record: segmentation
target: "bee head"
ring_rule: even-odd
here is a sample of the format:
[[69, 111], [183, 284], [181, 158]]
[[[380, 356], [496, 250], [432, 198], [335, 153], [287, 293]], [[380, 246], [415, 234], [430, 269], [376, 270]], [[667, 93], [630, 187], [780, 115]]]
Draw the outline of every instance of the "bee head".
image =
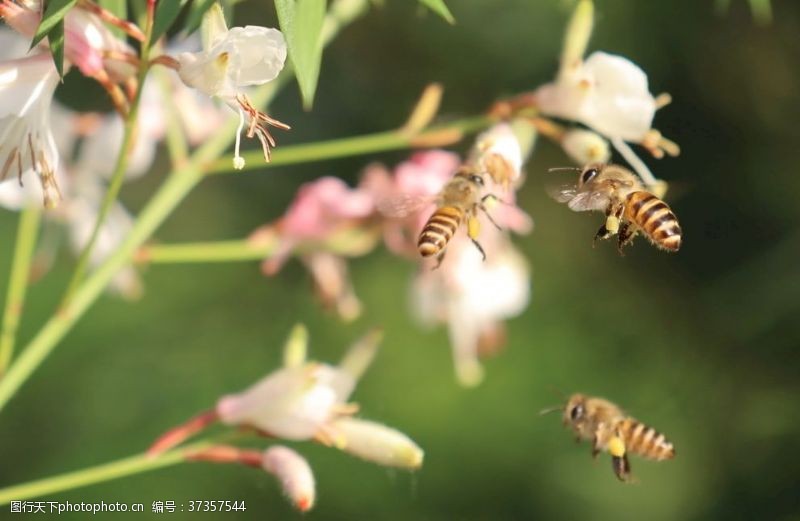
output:
[[579, 394], [573, 394], [569, 399], [566, 404], [563, 411], [563, 419], [564, 423], [570, 425], [575, 428], [579, 428], [581, 424], [585, 421], [586, 415], [586, 396]]

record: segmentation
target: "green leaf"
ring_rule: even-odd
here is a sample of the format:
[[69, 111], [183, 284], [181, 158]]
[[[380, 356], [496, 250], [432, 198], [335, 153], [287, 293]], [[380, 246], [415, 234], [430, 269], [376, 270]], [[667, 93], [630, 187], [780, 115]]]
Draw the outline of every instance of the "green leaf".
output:
[[300, 89], [304, 107], [307, 111], [312, 106], [319, 76], [322, 53], [322, 43], [321, 34], [326, 5], [325, 0], [274, 0], [281, 29], [286, 37], [289, 56], [292, 60]]
[[[127, 4], [127, 0], [97, 0], [99, 5], [119, 18], [123, 20], [126, 20], [128, 16]], [[106, 25], [117, 37], [123, 38], [127, 35], [119, 28]]]
[[63, 78], [64, 72], [64, 21], [62, 19], [51, 28], [47, 36], [52, 56], [57, 70], [60, 77]]
[[157, 3], [153, 28], [152, 41], [156, 41], [161, 36], [170, 28], [175, 21], [188, 0], [161, 0]]
[[[37, 29], [31, 44], [31, 49], [35, 46], [59, 24], [67, 13], [77, 2], [77, 0], [52, 0], [48, 1], [41, 21]], [[63, 24], [61, 30], [61, 38], [63, 41]], [[61, 66], [63, 69], [63, 56], [62, 54]]]
[[185, 27], [186, 34], [191, 34], [199, 28], [203, 18], [203, 16], [211, 7], [216, 0], [194, 0], [190, 8]]
[[455, 24], [455, 20], [452, 14], [444, 2], [444, 0], [420, 0], [418, 1], [429, 9], [442, 17], [446, 21], [451, 24]]

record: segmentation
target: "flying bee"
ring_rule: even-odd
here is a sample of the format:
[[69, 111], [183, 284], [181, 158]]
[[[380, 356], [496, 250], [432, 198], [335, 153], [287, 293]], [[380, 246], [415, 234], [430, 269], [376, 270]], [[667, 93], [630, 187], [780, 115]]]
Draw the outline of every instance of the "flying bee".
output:
[[485, 261], [487, 255], [477, 239], [480, 233], [480, 222], [478, 218], [478, 211], [482, 210], [492, 224], [499, 229], [499, 225], [493, 220], [486, 207], [487, 201], [497, 201], [496, 197], [491, 194], [483, 194], [485, 183], [482, 175], [467, 167], [462, 167], [455, 174], [452, 179], [447, 182], [438, 195], [437, 200], [438, 207], [430, 217], [419, 235], [417, 246], [420, 255], [425, 258], [435, 256], [437, 260], [437, 268], [441, 263], [445, 255], [447, 246], [461, 224], [466, 222], [468, 236], [479, 251]]
[[618, 249], [621, 254], [623, 248], [631, 242], [639, 231], [657, 248], [672, 252], [679, 251], [682, 239], [682, 230], [675, 215], [667, 204], [644, 187], [637, 176], [629, 170], [618, 165], [590, 164], [581, 170], [577, 184], [560, 189], [554, 195], [555, 199], [566, 204], [574, 211], [605, 211], [606, 221], [599, 229], [593, 240], [607, 239], [616, 234], [618, 238]]
[[571, 395], [563, 409], [563, 422], [575, 432], [578, 441], [592, 441], [592, 456], [596, 458], [600, 451], [610, 452], [612, 459], [612, 468], [618, 479], [624, 482], [631, 482], [631, 468], [627, 457], [629, 453], [635, 454], [651, 460], [662, 461], [675, 457], [675, 451], [672, 443], [654, 429], [626, 415], [617, 405], [602, 398], [592, 397], [577, 393]]

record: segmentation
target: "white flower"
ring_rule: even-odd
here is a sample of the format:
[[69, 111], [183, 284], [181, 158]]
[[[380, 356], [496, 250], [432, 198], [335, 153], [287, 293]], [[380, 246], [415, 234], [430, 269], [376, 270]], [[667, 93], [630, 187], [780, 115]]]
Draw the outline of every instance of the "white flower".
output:
[[301, 440], [316, 438], [326, 444], [337, 445], [327, 425], [338, 415], [355, 412], [346, 402], [355, 387], [357, 381], [376, 353], [381, 335], [377, 332], [370, 333], [352, 347], [338, 367], [315, 362], [304, 362], [306, 335], [304, 328], [295, 328], [287, 345], [285, 367], [272, 373], [244, 392], [220, 398], [216, 410], [221, 422], [230, 425], [247, 425], [258, 429], [273, 436], [290, 440]]
[[248, 119], [247, 137], [257, 136], [262, 145], [266, 161], [270, 158], [270, 147], [275, 147], [275, 141], [267, 129], [268, 125], [284, 129], [289, 127], [254, 108], [244, 92], [246, 87], [264, 84], [276, 78], [283, 67], [287, 56], [286, 44], [281, 32], [275, 29], [256, 26], [237, 27], [227, 30], [221, 9], [216, 3], [205, 16], [203, 23], [204, 36], [202, 52], [193, 53], [183, 52], [176, 57], [180, 66], [178, 72], [184, 83], [210, 96], [219, 98], [240, 115], [240, 121], [235, 148], [234, 167], [240, 169], [244, 167], [244, 160], [239, 153], [241, 132]]
[[7, 181], [14, 176], [22, 186], [33, 172], [38, 176], [43, 192], [44, 206], [53, 208], [61, 197], [55, 178], [59, 157], [54, 137], [50, 125], [50, 107], [55, 89], [58, 83], [58, 76], [50, 56], [44, 52], [27, 57], [0, 62], [0, 181]]
[[644, 140], [650, 130], [657, 107], [655, 99], [648, 89], [647, 75], [636, 65], [626, 58], [596, 51], [574, 73], [562, 77], [556, 82], [542, 86], [536, 91], [537, 102], [541, 111], [545, 114], [579, 122], [611, 138], [617, 137], [627, 141], [638, 142]]
[[483, 380], [483, 370], [479, 360], [482, 344], [490, 341], [492, 348], [496, 348], [496, 333], [504, 320], [518, 315], [526, 308], [530, 298], [530, 274], [526, 261], [505, 236], [498, 233], [491, 243], [487, 242], [487, 234], [482, 234], [481, 241], [491, 254], [484, 262], [480, 253], [468, 242], [448, 247], [448, 252], [440, 269], [420, 272], [412, 288], [412, 308], [419, 321], [432, 325], [443, 322], [448, 326], [457, 379], [464, 386], [475, 386]]
[[313, 473], [307, 461], [295, 451], [285, 446], [276, 445], [271, 447], [264, 452], [262, 458], [262, 466], [264, 470], [272, 474], [280, 481], [283, 491], [292, 502], [300, 511], [305, 512], [313, 507], [315, 500], [315, 482]]
[[332, 429], [336, 431], [341, 443], [340, 449], [348, 453], [369, 461], [385, 466], [413, 469], [419, 469], [423, 464], [424, 452], [415, 442], [402, 432], [378, 423], [354, 418], [343, 417], [332, 421]]
[[576, 163], [582, 166], [592, 163], [606, 163], [610, 159], [611, 153], [608, 141], [603, 138], [595, 132], [583, 129], [571, 129], [566, 132], [563, 137], [561, 143], [563, 149]]

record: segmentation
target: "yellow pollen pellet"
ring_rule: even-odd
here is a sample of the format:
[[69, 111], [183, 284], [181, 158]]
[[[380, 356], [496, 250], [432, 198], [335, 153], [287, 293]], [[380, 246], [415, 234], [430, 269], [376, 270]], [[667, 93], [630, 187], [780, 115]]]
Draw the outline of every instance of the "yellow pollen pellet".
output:
[[615, 436], [610, 439], [608, 443], [608, 452], [613, 456], [617, 457], [621, 457], [625, 455], [625, 445], [621, 438]]

